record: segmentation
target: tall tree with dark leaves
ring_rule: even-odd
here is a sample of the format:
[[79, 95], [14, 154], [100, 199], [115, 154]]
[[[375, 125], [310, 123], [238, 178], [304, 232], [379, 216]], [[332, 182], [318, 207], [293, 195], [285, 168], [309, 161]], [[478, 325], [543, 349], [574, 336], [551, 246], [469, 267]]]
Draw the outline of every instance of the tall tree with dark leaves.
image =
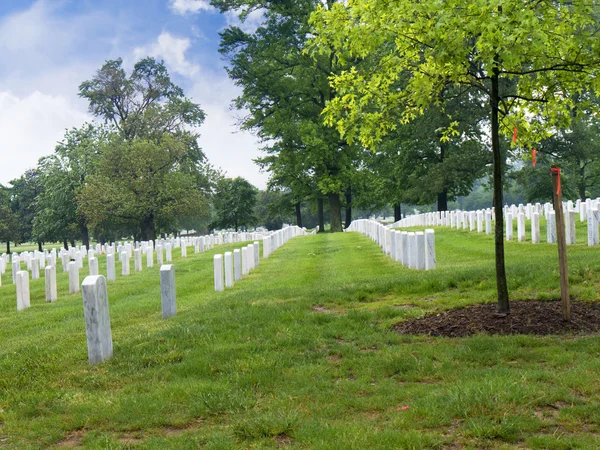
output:
[[218, 181], [216, 187], [213, 204], [216, 211], [216, 219], [213, 227], [218, 228], [234, 228], [236, 233], [240, 227], [247, 227], [255, 224], [257, 220], [255, 213], [255, 209], [257, 201], [258, 189], [241, 177], [236, 177], [235, 179], [227, 178], [223, 178]]
[[[314, 17], [315, 46], [323, 54], [330, 54], [332, 48], [340, 54], [356, 58], [370, 58], [372, 64], [354, 68], [333, 77], [332, 83], [339, 95], [327, 105], [326, 122], [335, 127], [350, 141], [357, 139], [370, 148], [395, 128], [399, 109], [404, 122], [414, 120], [430, 105], [440, 105], [447, 99], [443, 94], [483, 97], [489, 116], [489, 140], [493, 161], [496, 273], [499, 314], [507, 314], [510, 308], [504, 256], [503, 197], [503, 180], [506, 158], [500, 147], [500, 133], [511, 134], [517, 129], [516, 144], [526, 148], [537, 143], [556, 128], [566, 128], [571, 120], [574, 103], [584, 88], [596, 93], [600, 88], [598, 56], [600, 49], [599, 5], [595, 2], [524, 2], [520, 0], [449, 0], [442, 2], [428, 2], [373, 0], [355, 0], [337, 4], [332, 8], [321, 7]], [[449, 127], [442, 131], [440, 141], [444, 142], [456, 132], [457, 121], [451, 119]], [[399, 77], [406, 77], [408, 83], [398, 86]]]
[[[341, 205], [340, 196], [345, 192], [356, 148], [343, 140], [334, 131], [323, 125], [321, 115], [328, 101], [334, 97], [334, 92], [329, 85], [328, 78], [333, 72], [340, 72], [342, 68], [334, 54], [314, 58], [305, 52], [306, 42], [310, 35], [309, 16], [322, 1], [313, 0], [274, 2], [266, 0], [213, 0], [212, 4], [223, 12], [247, 14], [256, 10], [262, 10], [264, 14], [263, 24], [254, 32], [247, 33], [238, 27], [230, 26], [221, 33], [220, 51], [227, 58], [229, 75], [244, 91], [235, 101], [235, 107], [249, 111], [249, 115], [242, 120], [243, 127], [256, 132], [259, 137], [269, 142], [276, 141], [277, 145], [269, 147], [270, 153], [264, 164], [275, 166], [276, 177], [291, 179], [295, 174], [299, 163], [314, 179], [314, 184], [323, 196], [327, 196], [331, 215], [331, 231], [341, 231]], [[295, 151], [298, 163], [287, 165], [288, 158], [285, 152]], [[334, 4], [333, 0], [327, 0], [326, 5]]]
[[18, 238], [18, 218], [10, 206], [10, 189], [0, 184], [0, 242], [6, 242], [7, 253], [10, 254], [11, 250], [10, 243]]
[[97, 170], [102, 150], [108, 139], [108, 129], [90, 124], [66, 132], [64, 139], [57, 144], [54, 154], [41, 159], [38, 166], [40, 175], [44, 188], [36, 203], [36, 213], [33, 225], [33, 233], [38, 240], [63, 242], [67, 246], [67, 242], [72, 242], [80, 238], [84, 246], [89, 248], [90, 238], [89, 226], [80, 206], [79, 195], [91, 175]]

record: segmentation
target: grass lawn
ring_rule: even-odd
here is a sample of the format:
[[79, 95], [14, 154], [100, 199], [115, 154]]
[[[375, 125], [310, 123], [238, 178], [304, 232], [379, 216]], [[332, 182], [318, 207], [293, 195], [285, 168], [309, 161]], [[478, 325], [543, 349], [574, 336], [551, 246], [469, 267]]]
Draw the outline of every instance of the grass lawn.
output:
[[[534, 448], [547, 449], [600, 448], [600, 336], [479, 336], [457, 339], [402, 336], [390, 330], [396, 322], [430, 312], [480, 302], [496, 301], [492, 236], [440, 228], [436, 230], [437, 270], [429, 272], [409, 270], [383, 255], [375, 243], [356, 233], [296, 237], [279, 249], [248, 276], [223, 293], [213, 293], [212, 255], [236, 248], [229, 245], [183, 259], [175, 249], [178, 316], [161, 320], [158, 266], [108, 283], [114, 351], [114, 358], [96, 367], [88, 365], [81, 295], [68, 295], [68, 279], [58, 264], [59, 300], [53, 304], [45, 304], [43, 279], [31, 281], [31, 308], [17, 313], [15, 289], [7, 272], [0, 290], [0, 448], [153, 448], [158, 449], [307, 448], [328, 449], [417, 448]], [[557, 251], [554, 245], [510, 242], [505, 246], [511, 299], [554, 299], [559, 297]], [[578, 223], [578, 245], [568, 247], [572, 296], [587, 301], [597, 301], [600, 278], [600, 249], [585, 246], [586, 229]], [[105, 273], [105, 257], [100, 258], [101, 273]]]

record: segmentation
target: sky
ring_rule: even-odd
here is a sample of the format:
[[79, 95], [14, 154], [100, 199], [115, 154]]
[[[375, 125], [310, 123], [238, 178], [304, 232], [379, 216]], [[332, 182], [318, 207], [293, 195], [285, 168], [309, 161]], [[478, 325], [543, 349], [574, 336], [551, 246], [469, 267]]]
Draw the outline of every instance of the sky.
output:
[[258, 27], [262, 17], [260, 12], [253, 14], [242, 24], [236, 14], [222, 15], [204, 0], [0, 0], [0, 184], [6, 184], [36, 166], [39, 158], [51, 154], [67, 130], [93, 120], [86, 101], [78, 97], [78, 87], [81, 82], [92, 78], [105, 61], [121, 57], [129, 71], [137, 61], [149, 55], [164, 61], [174, 83], [183, 88], [186, 95], [201, 106], [208, 117], [199, 129], [199, 142], [212, 165], [223, 170], [230, 177], [242, 176], [259, 188], [265, 189], [268, 176], [251, 161], [260, 155], [260, 144], [252, 134], [238, 130], [237, 123], [244, 112], [231, 109], [231, 102], [241, 92], [228, 77], [224, 67], [226, 63], [218, 52], [219, 32], [229, 25], [237, 25], [249, 32]]

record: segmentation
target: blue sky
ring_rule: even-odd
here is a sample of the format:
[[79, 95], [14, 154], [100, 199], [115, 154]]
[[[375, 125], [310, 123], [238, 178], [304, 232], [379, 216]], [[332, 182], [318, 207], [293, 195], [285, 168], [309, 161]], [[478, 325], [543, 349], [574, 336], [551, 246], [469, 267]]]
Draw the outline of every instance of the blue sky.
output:
[[62, 139], [65, 129], [78, 126], [93, 119], [88, 115], [86, 102], [78, 98], [78, 84], [92, 76], [105, 60], [121, 57], [129, 69], [141, 57], [152, 56], [165, 61], [174, 82], [183, 88], [186, 93], [207, 112], [207, 120], [200, 129], [200, 143], [212, 164], [223, 169], [229, 177], [242, 176], [263, 189], [267, 178], [251, 161], [260, 154], [258, 149], [260, 145], [252, 135], [239, 131], [236, 125], [237, 118], [244, 113], [230, 110], [230, 102], [239, 92], [222, 68], [225, 64], [218, 52], [219, 39], [218, 32], [228, 25], [236, 24], [248, 30], [256, 29], [261, 19], [260, 13], [253, 13], [245, 23], [241, 24], [236, 14], [223, 15], [211, 8], [206, 0], [0, 0], [0, 167], [0, 183], [4, 184], [36, 165], [39, 158], [53, 152], [56, 142]]

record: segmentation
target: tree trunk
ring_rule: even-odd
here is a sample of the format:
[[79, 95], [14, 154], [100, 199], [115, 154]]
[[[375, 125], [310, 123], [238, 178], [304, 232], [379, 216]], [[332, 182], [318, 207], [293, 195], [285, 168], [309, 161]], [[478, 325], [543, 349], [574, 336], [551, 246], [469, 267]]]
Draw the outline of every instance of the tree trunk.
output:
[[345, 210], [346, 214], [345, 221], [345, 228], [347, 229], [350, 225], [352, 221], [352, 195], [351, 186], [346, 189], [345, 195], [346, 205]]
[[7, 254], [11, 254], [10, 243], [9, 239], [8, 241], [7, 239]]
[[67, 250], [68, 250], [69, 246], [68, 243], [69, 242], [65, 239], [63, 243], [64, 249]]
[[394, 221], [397, 222], [401, 220], [401, 204], [399, 203], [395, 205], [394, 206]]
[[43, 252], [42, 243], [41, 241], [38, 241], [38, 250], [39, 252]]
[[585, 168], [584, 166], [580, 166], [579, 172], [580, 180], [579, 187], [578, 185], [579, 191], [579, 198], [583, 201], [585, 201], [586, 197], [586, 191], [585, 172]]
[[302, 228], [301, 206], [300, 202], [299, 201], [295, 204], [296, 218], [297, 226], [301, 228]]
[[318, 214], [319, 228], [319, 232], [324, 232], [324, 211], [323, 198], [319, 198], [318, 201]]
[[335, 193], [328, 193], [327, 196], [329, 201], [330, 213], [330, 232], [333, 233], [342, 231], [341, 218], [341, 207], [340, 198], [339, 194]]
[[82, 245], [84, 245], [89, 251], [89, 243], [90, 245], [89, 238], [89, 231], [86, 225], [80, 225], [80, 230], [82, 238]]
[[141, 234], [142, 240], [146, 241], [150, 241], [150, 240], [154, 241], [156, 237], [154, 221], [152, 216], [148, 216], [150, 217], [145, 218], [141, 225]]
[[498, 313], [505, 314], [509, 313], [510, 309], [505, 266], [504, 247], [503, 195], [502, 175], [503, 173], [503, 164], [499, 138], [499, 120], [498, 116], [499, 110], [499, 84], [498, 63], [493, 68], [491, 80], [491, 96], [490, 100], [491, 108], [491, 131], [493, 158], [493, 192], [494, 190], [493, 202], [495, 210], [495, 260], [498, 304], [497, 309]]
[[75, 241], [73, 240], [70, 241], [71, 247], [75, 247]]
[[440, 211], [447, 211], [448, 209], [448, 199], [447, 201], [448, 196], [448, 192], [446, 188], [442, 191], [443, 192], [438, 193], [437, 206], [437, 210]]

